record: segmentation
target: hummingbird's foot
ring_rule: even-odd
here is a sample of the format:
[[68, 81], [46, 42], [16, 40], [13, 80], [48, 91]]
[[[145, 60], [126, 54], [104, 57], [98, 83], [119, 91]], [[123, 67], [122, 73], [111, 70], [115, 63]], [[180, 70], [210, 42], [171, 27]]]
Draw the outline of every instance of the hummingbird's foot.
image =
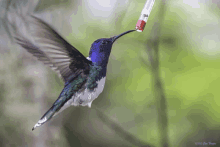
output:
[[37, 127], [39, 127], [47, 121], [47, 118], [45, 116], [44, 118], [39, 120], [32, 129], [32, 131]]
[[91, 108], [92, 101], [88, 103], [88, 107]]

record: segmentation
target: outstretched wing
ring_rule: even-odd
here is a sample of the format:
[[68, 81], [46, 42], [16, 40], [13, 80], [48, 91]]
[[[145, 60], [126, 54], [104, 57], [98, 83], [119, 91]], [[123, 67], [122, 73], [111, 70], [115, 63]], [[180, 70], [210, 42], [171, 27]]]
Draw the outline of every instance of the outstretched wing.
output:
[[40, 19], [34, 16], [26, 16], [29, 28], [28, 29], [28, 33], [31, 37], [33, 41], [32, 41], [17, 31], [14, 37], [17, 43], [23, 47], [25, 49], [36, 57], [45, 64], [48, 65], [54, 70], [62, 77], [65, 82], [68, 81], [68, 78], [73, 75], [78, 73], [83, 70], [84, 71], [89, 70], [89, 64], [91, 64], [91, 61], [87, 60], [76, 48], [71, 45], [66, 41], [50, 26]]

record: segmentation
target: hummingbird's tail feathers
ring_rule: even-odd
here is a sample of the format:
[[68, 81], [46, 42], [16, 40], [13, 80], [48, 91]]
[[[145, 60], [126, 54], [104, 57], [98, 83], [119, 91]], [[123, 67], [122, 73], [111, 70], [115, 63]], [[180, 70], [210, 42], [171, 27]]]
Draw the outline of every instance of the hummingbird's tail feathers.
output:
[[44, 118], [39, 120], [32, 129], [32, 131], [37, 127], [39, 127], [48, 120], [46, 118], [45, 116]]
[[39, 127], [48, 121], [53, 117], [58, 114], [57, 112], [59, 111], [62, 106], [60, 105], [53, 105], [41, 118], [35, 125], [32, 129], [32, 131], [37, 127]]
[[60, 96], [54, 103], [52, 107], [47, 111], [35, 125], [32, 129], [32, 131], [37, 127], [39, 127], [48, 121], [53, 117], [55, 116], [70, 106], [71, 106], [71, 104], [73, 100], [70, 98], [71, 99], [65, 98], [62, 96]]

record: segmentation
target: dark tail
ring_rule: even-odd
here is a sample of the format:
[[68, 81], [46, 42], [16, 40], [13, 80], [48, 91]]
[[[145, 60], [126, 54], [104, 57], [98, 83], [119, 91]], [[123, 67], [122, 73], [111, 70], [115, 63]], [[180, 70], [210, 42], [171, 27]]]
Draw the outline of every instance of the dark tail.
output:
[[41, 118], [35, 125], [32, 129], [32, 131], [37, 127], [39, 127], [48, 121], [55, 115], [57, 108], [57, 107], [53, 105]]
[[66, 103], [66, 99], [65, 101], [61, 101], [63, 100], [62, 97], [59, 97], [55, 102], [51, 108], [47, 111], [35, 125], [32, 129], [32, 131], [37, 127], [39, 127], [48, 121], [53, 117], [59, 113], [63, 110], [67, 108], [67, 107], [71, 105], [70, 101], [69, 103]]

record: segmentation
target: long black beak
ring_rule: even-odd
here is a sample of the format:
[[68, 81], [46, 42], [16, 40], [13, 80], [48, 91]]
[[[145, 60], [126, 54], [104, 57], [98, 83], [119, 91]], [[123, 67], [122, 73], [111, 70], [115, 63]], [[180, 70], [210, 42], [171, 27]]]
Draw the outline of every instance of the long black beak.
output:
[[127, 31], [121, 34], [114, 37], [113, 36], [112, 43], [113, 43], [119, 38], [124, 35], [134, 31], [137, 31], [135, 30], [131, 30]]

